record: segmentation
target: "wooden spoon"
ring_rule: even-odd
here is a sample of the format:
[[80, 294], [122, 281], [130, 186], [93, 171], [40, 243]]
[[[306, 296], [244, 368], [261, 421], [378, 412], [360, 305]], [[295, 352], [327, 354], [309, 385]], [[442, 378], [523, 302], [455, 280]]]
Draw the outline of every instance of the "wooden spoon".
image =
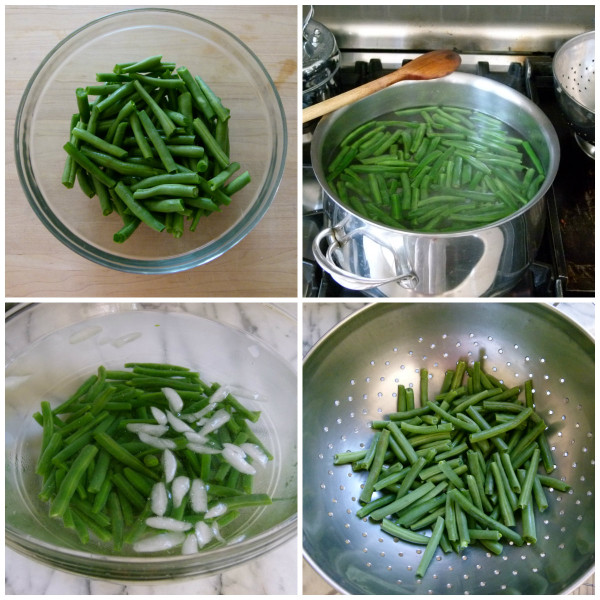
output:
[[363, 85], [303, 109], [302, 116], [302, 122], [304, 123], [355, 102], [400, 81], [407, 80], [427, 80], [441, 78], [454, 72], [461, 65], [461, 58], [456, 52], [449, 50], [435, 50], [415, 58], [400, 68], [393, 72]]

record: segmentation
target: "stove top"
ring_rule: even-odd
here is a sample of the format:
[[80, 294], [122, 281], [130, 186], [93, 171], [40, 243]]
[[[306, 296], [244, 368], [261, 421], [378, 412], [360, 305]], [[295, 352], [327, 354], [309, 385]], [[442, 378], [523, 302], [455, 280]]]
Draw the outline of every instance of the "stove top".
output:
[[[551, 55], [534, 55], [522, 57], [487, 56], [464, 54], [460, 70], [494, 79], [511, 87], [527, 96], [541, 108], [553, 124], [559, 138], [561, 153], [560, 166], [552, 187], [546, 197], [547, 223], [542, 244], [534, 262], [521, 280], [508, 295], [514, 297], [560, 297], [593, 296], [595, 287], [595, 223], [594, 219], [595, 191], [594, 159], [583, 151], [560, 111], [554, 95]], [[312, 255], [311, 244], [314, 237], [323, 227], [322, 192], [310, 165], [310, 127], [304, 133], [303, 162], [304, 249], [303, 258], [305, 297], [364, 297], [366, 293], [349, 290], [342, 287], [317, 265]], [[390, 62], [390, 55], [385, 53], [375, 56], [358, 52], [342, 52], [342, 65], [338, 74], [340, 93], [391, 72], [412, 57], [403, 59], [401, 54], [393, 53], [397, 63]]]

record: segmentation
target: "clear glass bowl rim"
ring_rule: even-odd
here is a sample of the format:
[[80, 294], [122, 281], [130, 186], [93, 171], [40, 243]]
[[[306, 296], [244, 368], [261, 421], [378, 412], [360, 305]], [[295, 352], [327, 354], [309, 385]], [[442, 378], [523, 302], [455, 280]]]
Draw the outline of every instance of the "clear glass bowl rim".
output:
[[[63, 244], [81, 256], [103, 266], [126, 272], [145, 274], [176, 273], [205, 264], [217, 258], [243, 240], [256, 226], [264, 216], [274, 199], [282, 179], [286, 161], [288, 137], [285, 113], [281, 99], [273, 80], [262, 62], [250, 48], [234, 34], [212, 21], [184, 11], [169, 8], [145, 7], [112, 12], [89, 22], [69, 34], [54, 47], [44, 58], [29, 80], [21, 98], [15, 122], [14, 139], [15, 160], [21, 186], [33, 211], [48, 230]], [[276, 128], [281, 130], [281, 138], [271, 156], [270, 174], [246, 216], [222, 237], [210, 242], [202, 248], [169, 258], [145, 260], [122, 257], [92, 245], [76, 236], [49, 210], [44, 210], [46, 202], [38, 188], [28, 164], [27, 151], [25, 147], [26, 133], [31, 117], [25, 111], [34, 107], [36, 100], [30, 97], [31, 90], [45, 71], [55, 55], [62, 47], [101, 22], [134, 14], [170, 14], [199, 21], [228, 37], [243, 50], [261, 71], [273, 95], [273, 99], [279, 110], [271, 116], [277, 121]]]

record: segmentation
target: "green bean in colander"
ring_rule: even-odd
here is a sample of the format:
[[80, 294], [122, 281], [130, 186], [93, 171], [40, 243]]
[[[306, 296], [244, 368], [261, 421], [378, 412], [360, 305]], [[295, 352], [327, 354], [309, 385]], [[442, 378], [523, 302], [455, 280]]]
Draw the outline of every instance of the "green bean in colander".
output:
[[[304, 549], [307, 560], [339, 591], [355, 594], [445, 594], [564, 593], [588, 576], [593, 568], [594, 470], [594, 344], [588, 335], [550, 306], [538, 304], [484, 303], [375, 303], [342, 322], [318, 343], [305, 358], [303, 381]], [[355, 470], [355, 462], [343, 460], [347, 450], [359, 461], [366, 460], [373, 438], [387, 428], [391, 428], [378, 481], [391, 477], [381, 489], [375, 481], [369, 501], [363, 493], [369, 470]], [[422, 497], [416, 498], [391, 519], [385, 508], [398, 500], [397, 491], [410, 471], [418, 471], [408, 495], [430, 483]], [[414, 454], [403, 459], [390, 442], [394, 428], [408, 441], [419, 439], [424, 445], [412, 443]], [[541, 420], [556, 469], [547, 475], [538, 444]], [[397, 409], [406, 389], [414, 390], [416, 413], [405, 420]], [[442, 411], [420, 411], [422, 372], [427, 372], [428, 399]], [[434, 529], [440, 541], [432, 552], [429, 539]], [[465, 372], [455, 380], [445, 375], [456, 368]], [[467, 425], [462, 430], [443, 415], [459, 419]], [[480, 399], [455, 411], [471, 395]], [[402, 536], [390, 534], [394, 527], [381, 523], [388, 518]], [[404, 529], [428, 538], [411, 537]], [[444, 432], [449, 422], [455, 429]]]

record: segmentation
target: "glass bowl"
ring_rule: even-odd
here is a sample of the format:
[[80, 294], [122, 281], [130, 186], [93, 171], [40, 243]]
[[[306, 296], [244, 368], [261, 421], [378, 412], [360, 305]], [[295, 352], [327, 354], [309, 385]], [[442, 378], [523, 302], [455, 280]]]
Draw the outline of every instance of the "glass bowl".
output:
[[[276, 306], [256, 303], [130, 304], [48, 303], [13, 307], [6, 315], [5, 469], [5, 537], [8, 547], [51, 567], [94, 578], [122, 581], [162, 581], [217, 573], [262, 555], [295, 536], [297, 528], [297, 413], [296, 318]], [[217, 381], [250, 391], [250, 398], [240, 397], [250, 410], [261, 410], [261, 418], [252, 428], [275, 457], [255, 475], [254, 491], [269, 493], [273, 499], [272, 505], [248, 509], [221, 531], [224, 537], [233, 542], [194, 554], [135, 555], [127, 546], [119, 556], [97, 541], [83, 546], [74, 532], [48, 516], [48, 506], [37, 498], [42, 480], [34, 473], [41, 440], [41, 428], [32, 417], [45, 399], [54, 407], [102, 364], [109, 368], [120, 368], [130, 360], [147, 362], [168, 362], [192, 367], [207, 382]]]
[[[259, 222], [273, 201], [283, 174], [287, 144], [287, 129], [282, 103], [272, 80], [262, 63], [243, 42], [219, 25], [193, 15], [171, 9], [143, 8], [114, 13], [93, 21], [69, 35], [47, 55], [27, 85], [18, 110], [15, 131], [15, 150], [18, 173], [27, 198], [35, 213], [55, 237], [75, 252], [101, 265], [122, 271], [140, 273], [170, 273], [192, 268], [215, 259], [241, 241]], [[112, 236], [123, 224], [116, 213], [103, 218], [96, 198], [90, 199], [81, 192], [77, 184], [71, 191], [62, 186], [61, 177], [66, 155], [62, 147], [68, 140], [71, 115], [76, 111], [75, 88], [95, 83], [95, 73], [111, 71], [115, 63], [136, 60], [162, 53], [163, 60], [186, 66], [195, 75], [200, 75], [231, 110], [229, 126], [231, 158], [251, 173], [252, 182], [235, 195], [230, 205], [202, 220], [195, 232], [187, 231], [178, 239], [141, 226], [123, 245], [115, 243]]]

